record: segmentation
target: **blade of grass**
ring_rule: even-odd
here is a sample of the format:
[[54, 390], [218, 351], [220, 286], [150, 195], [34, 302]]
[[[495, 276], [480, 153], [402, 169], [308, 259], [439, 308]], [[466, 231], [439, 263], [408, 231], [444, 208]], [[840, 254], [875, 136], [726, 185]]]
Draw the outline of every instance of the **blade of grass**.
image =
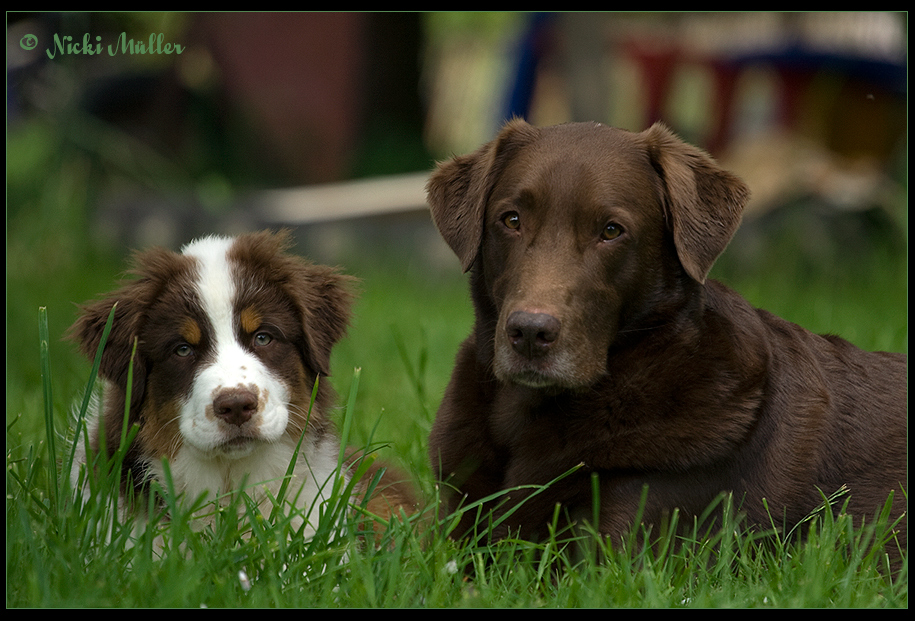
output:
[[361, 368], [356, 367], [353, 372], [353, 378], [350, 389], [350, 392], [345, 411], [341, 433], [341, 450], [338, 457], [338, 468], [342, 467], [345, 451], [344, 447], [348, 444], [354, 416], [355, 403], [359, 385], [359, 381], [361, 374]]
[[138, 337], [133, 338], [133, 344], [130, 359], [128, 366], [127, 378], [125, 392], [125, 401], [123, 418], [121, 430], [120, 447], [125, 450], [126, 437], [128, 432], [128, 425], [131, 407], [133, 378], [134, 364], [138, 342]]
[[[115, 302], [107, 318], [91, 369], [83, 399], [79, 408], [74, 430], [73, 441], [66, 464], [62, 470], [62, 475], [69, 491], [70, 475], [75, 457], [77, 446], [85, 426], [85, 420], [100, 368], [103, 352], [112, 328], [117, 302]], [[88, 428], [83, 439], [88, 452], [89, 445]]]
[[51, 498], [51, 505], [56, 511], [60, 491], [56, 468], [57, 461], [56, 450], [56, 435], [54, 421], [51, 380], [49, 343], [50, 339], [49, 335], [47, 307], [39, 307], [39, 336], [40, 346], [39, 353], [42, 382], [42, 390], [44, 401], [44, 411], [49, 461], [48, 474], [49, 491]]
[[269, 517], [271, 523], [278, 518], [277, 512], [282, 510], [282, 505], [285, 499], [288, 489], [289, 484], [293, 477], [295, 467], [301, 450], [302, 444], [309, 432], [310, 419], [315, 401], [316, 401], [320, 378], [316, 376], [310, 400], [304, 429], [299, 439], [294, 453], [287, 468], [285, 475], [279, 489]]
[[408, 354], [403, 336], [396, 326], [392, 326], [393, 337], [400, 356], [403, 362], [412, 385], [414, 388], [424, 415], [428, 417], [429, 413], [428, 408], [426, 384], [425, 380], [428, 360], [428, 351], [427, 340], [425, 331], [421, 331], [421, 344], [419, 355], [416, 366], [413, 365]]

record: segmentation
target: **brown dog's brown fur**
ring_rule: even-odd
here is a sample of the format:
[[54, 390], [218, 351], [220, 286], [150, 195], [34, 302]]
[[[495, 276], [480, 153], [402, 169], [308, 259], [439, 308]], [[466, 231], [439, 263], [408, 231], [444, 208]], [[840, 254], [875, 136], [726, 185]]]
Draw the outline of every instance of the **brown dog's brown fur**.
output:
[[[428, 183], [428, 197], [436, 225], [471, 277], [476, 326], [461, 348], [430, 437], [430, 457], [449, 511], [515, 486], [547, 483], [582, 463], [582, 467], [544, 492], [528, 498], [495, 534], [518, 530], [526, 537], [543, 537], [558, 502], [572, 519], [592, 515], [592, 473], [599, 475], [599, 531], [618, 538], [631, 527], [645, 486], [649, 488], [642, 521], [656, 524], [675, 508], [690, 516], [701, 514], [720, 492], [732, 492], [751, 524], [794, 526], [844, 484], [849, 490], [848, 511], [870, 521], [894, 491], [893, 518], [904, 514], [906, 478], [906, 355], [864, 352], [838, 337], [820, 336], [749, 305], [735, 292], [705, 277], [739, 225], [749, 189], [700, 150], [682, 142], [660, 124], [638, 134], [589, 123], [538, 129], [516, 119], [480, 150], [441, 164]], [[472, 529], [476, 513], [467, 512], [456, 532]], [[497, 515], [527, 495], [516, 491]], [[906, 520], [901, 521], [898, 540], [906, 546]]]

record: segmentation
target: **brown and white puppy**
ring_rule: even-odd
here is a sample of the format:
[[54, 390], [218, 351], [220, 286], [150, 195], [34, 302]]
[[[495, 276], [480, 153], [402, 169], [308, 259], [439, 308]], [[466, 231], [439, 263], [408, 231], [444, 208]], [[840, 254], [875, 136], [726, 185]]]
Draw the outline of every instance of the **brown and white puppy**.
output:
[[[519, 530], [524, 537], [542, 537], [558, 503], [572, 519], [592, 516], [592, 503], [599, 503], [599, 531], [620, 538], [633, 525], [644, 486], [648, 488], [643, 522], [658, 523], [675, 508], [689, 516], [700, 515], [721, 492], [732, 492], [752, 524], [793, 526], [843, 485], [850, 489], [849, 512], [869, 520], [894, 491], [893, 517], [904, 513], [906, 476], [906, 355], [865, 352], [835, 336], [818, 336], [746, 303], [739, 295], [706, 276], [739, 225], [749, 189], [700, 150], [682, 142], [660, 124], [638, 134], [587, 122], [538, 129], [516, 119], [476, 152], [442, 163], [428, 181], [428, 198], [436, 225], [470, 276], [476, 324], [461, 349], [430, 436], [431, 465], [444, 485], [447, 511], [521, 485], [544, 485], [577, 466], [581, 468], [535, 497], [517, 490], [496, 516], [526, 500], [495, 534]], [[473, 529], [475, 512], [466, 512], [457, 533]], [[599, 477], [599, 499], [592, 495], [592, 475]], [[905, 546], [906, 522], [902, 521], [898, 537]]]
[[[101, 300], [86, 305], [70, 333], [91, 360], [95, 355], [111, 308], [117, 304], [111, 332], [102, 357], [100, 374], [105, 381], [100, 405], [89, 422], [91, 448], [97, 453], [102, 439], [110, 454], [119, 447], [125, 407], [128, 365], [136, 342], [129, 421], [140, 426], [123, 464], [122, 493], [143, 496], [151, 480], [163, 481], [162, 459], [166, 458], [176, 491], [194, 499], [205, 493], [216, 499], [242, 488], [261, 501], [266, 488], [275, 498], [294, 456], [297, 464], [286, 497], [294, 500], [298, 523], [306, 525], [306, 534], [315, 532], [319, 503], [328, 497], [336, 479], [351, 475], [338, 467], [341, 447], [328, 413], [336, 396], [327, 380], [331, 350], [347, 329], [352, 299], [350, 277], [286, 253], [289, 235], [263, 232], [236, 237], [204, 237], [185, 246], [180, 254], [158, 248], [137, 254], [132, 279]], [[414, 500], [409, 485], [386, 473], [368, 509], [385, 517], [404, 509], [412, 512]], [[312, 391], [318, 377], [318, 391], [312, 407]]]

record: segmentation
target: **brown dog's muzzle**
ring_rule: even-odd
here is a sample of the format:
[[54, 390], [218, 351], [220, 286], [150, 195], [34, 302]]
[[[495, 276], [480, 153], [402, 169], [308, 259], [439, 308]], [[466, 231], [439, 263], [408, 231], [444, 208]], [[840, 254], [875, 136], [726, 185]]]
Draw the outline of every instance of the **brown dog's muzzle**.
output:
[[564, 251], [561, 244], [555, 243], [537, 248], [528, 248], [525, 256], [508, 261], [512, 267], [499, 273], [496, 297], [500, 306], [494, 343], [494, 372], [501, 381], [535, 388], [558, 389], [577, 389], [592, 384], [605, 372], [606, 353], [612, 321], [592, 322], [589, 307], [578, 303], [589, 295], [574, 296], [573, 291], [593, 290], [593, 273], [580, 268], [581, 258], [573, 252]]
[[522, 311], [514, 311], [508, 318], [505, 329], [510, 343], [514, 351], [528, 359], [533, 359], [547, 355], [559, 337], [561, 322], [554, 316], [544, 313], [534, 313]]

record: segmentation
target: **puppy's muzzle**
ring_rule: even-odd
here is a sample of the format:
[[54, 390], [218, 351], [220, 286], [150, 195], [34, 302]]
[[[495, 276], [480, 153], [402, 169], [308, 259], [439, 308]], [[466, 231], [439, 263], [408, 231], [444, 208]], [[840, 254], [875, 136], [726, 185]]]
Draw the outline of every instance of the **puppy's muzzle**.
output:
[[214, 399], [213, 406], [215, 414], [218, 418], [231, 425], [240, 426], [249, 421], [258, 409], [258, 396], [250, 390], [243, 388], [236, 388], [222, 391]]

